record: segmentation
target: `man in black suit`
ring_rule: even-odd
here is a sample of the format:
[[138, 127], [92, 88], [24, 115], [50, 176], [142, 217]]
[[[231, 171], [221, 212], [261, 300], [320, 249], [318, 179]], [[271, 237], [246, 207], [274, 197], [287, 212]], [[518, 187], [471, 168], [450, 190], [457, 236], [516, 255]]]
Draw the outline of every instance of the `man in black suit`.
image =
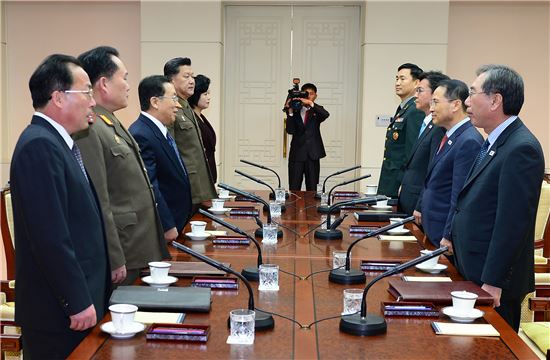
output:
[[109, 281], [109, 272], [102, 218], [91, 180], [87, 177], [78, 148], [69, 135], [87, 128], [94, 104], [90, 79], [76, 58], [56, 54], [45, 59], [30, 78], [29, 85], [35, 110], [31, 123], [21, 134], [13, 154], [10, 174], [14, 216], [16, 252], [16, 306], [15, 321], [21, 326], [26, 359], [65, 359], [104, 315]]
[[180, 155], [175, 141], [168, 131], [167, 127], [173, 124], [180, 107], [174, 86], [167, 77], [158, 75], [147, 77], [140, 82], [138, 89], [140, 104], [142, 111], [137, 120], [130, 126], [129, 131], [140, 146], [141, 154], [153, 187], [162, 224], [165, 232], [172, 231], [179, 234], [191, 216], [192, 206], [191, 189], [187, 170], [183, 160]]
[[433, 92], [438, 86], [441, 81], [449, 79], [449, 77], [438, 71], [423, 72], [419, 77], [419, 84], [416, 88], [416, 97], [415, 104], [417, 109], [423, 111], [426, 115], [421, 125], [418, 137], [404, 166], [405, 170], [400, 189], [398, 203], [402, 212], [412, 215], [417, 205], [426, 175], [429, 163], [435, 153], [444, 134], [445, 130], [442, 128], [433, 124], [432, 117], [430, 110], [430, 104]]
[[301, 86], [301, 90], [308, 93], [308, 98], [299, 98], [293, 99], [301, 102], [302, 106], [299, 110], [294, 110], [289, 104], [290, 100], [284, 105], [287, 112], [286, 132], [292, 135], [290, 148], [288, 169], [289, 171], [289, 189], [295, 191], [301, 190], [303, 178], [305, 177], [306, 191], [315, 191], [316, 187], [319, 182], [320, 166], [320, 159], [325, 157], [326, 155], [320, 131], [320, 124], [328, 118], [330, 114], [320, 105], [315, 103], [317, 96], [317, 87], [313, 84], [307, 83]]
[[414, 212], [417, 221], [421, 220], [425, 233], [432, 244], [439, 246], [441, 240], [450, 238], [451, 223], [455, 212], [457, 196], [463, 185], [467, 175], [483, 142], [483, 138], [479, 132], [472, 124], [466, 113], [465, 101], [468, 96], [468, 87], [461, 80], [443, 80], [433, 93], [431, 107], [434, 124], [445, 129], [445, 135], [441, 140], [437, 151], [429, 165], [426, 178], [423, 185], [421, 199]]
[[409, 157], [414, 145], [417, 141], [419, 132], [422, 122], [425, 117], [425, 113], [415, 107], [415, 90], [419, 82], [418, 78], [423, 70], [414, 64], [406, 63], [398, 67], [395, 83], [395, 93], [401, 98], [401, 103], [398, 107], [395, 114], [388, 126], [385, 141], [384, 156], [379, 180], [378, 189], [379, 194], [394, 198], [398, 197], [398, 190], [401, 184], [404, 172], [404, 165]]
[[489, 135], [478, 155], [462, 189], [458, 195], [456, 211], [452, 224], [450, 241], [442, 241], [441, 245], [452, 245], [458, 270], [467, 279], [476, 283], [493, 296], [497, 312], [517, 331], [519, 327], [521, 303], [526, 294], [534, 290], [534, 227], [545, 163], [540, 143], [517, 116], [521, 109], [524, 99], [524, 85], [521, 76], [509, 67], [498, 65], [484, 65], [477, 70], [477, 77], [471, 86], [467, 101], [468, 113], [474, 125], [483, 129]]

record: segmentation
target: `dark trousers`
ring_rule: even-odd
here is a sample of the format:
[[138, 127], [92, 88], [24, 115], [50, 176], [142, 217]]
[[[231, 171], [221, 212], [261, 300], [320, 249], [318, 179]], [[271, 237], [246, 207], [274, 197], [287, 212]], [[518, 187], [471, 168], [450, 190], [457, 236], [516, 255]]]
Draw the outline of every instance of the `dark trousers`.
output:
[[519, 329], [521, 314], [521, 304], [524, 299], [513, 299], [501, 298], [500, 302], [500, 306], [495, 309], [508, 324], [517, 332]]
[[90, 333], [91, 329], [84, 331], [73, 331], [67, 328], [67, 330], [62, 332], [51, 332], [22, 327], [22, 336], [24, 356], [25, 360], [44, 359], [66, 359], [70, 354], [86, 336]]
[[319, 181], [320, 167], [320, 159], [315, 160], [309, 159], [305, 161], [289, 161], [288, 165], [289, 175], [289, 189], [292, 191], [300, 191], [302, 186], [302, 182], [305, 174], [305, 182], [307, 191], [316, 191], [316, 187]]

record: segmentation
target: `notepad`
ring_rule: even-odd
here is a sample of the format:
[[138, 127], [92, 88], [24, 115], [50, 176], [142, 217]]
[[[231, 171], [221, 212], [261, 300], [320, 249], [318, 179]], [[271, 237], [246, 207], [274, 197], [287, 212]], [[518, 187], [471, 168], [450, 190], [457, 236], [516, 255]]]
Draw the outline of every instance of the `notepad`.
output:
[[411, 235], [409, 236], [386, 235], [379, 235], [378, 238], [379, 240], [384, 241], [417, 241], [417, 239], [416, 237]]
[[432, 327], [434, 331], [438, 335], [448, 335], [471, 336], [486, 336], [497, 337], [501, 335], [491, 324], [464, 324], [454, 323], [432, 322]]
[[404, 276], [402, 277], [404, 281], [413, 282], [452, 282], [452, 280], [450, 277], [446, 277], [442, 276], [441, 277], [421, 276]]
[[134, 318], [135, 321], [146, 324], [159, 323], [176, 324], [182, 324], [185, 317], [185, 313], [158, 312], [147, 312], [137, 311]]
[[211, 230], [205, 230], [205, 232], [210, 234], [214, 236], [225, 236], [227, 235], [227, 231]]

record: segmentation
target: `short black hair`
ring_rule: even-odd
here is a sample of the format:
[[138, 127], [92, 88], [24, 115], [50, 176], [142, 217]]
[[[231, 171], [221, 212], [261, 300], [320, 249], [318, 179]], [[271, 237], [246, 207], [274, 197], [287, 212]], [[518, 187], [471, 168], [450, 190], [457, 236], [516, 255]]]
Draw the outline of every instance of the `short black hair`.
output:
[[165, 63], [164, 68], [164, 76], [168, 77], [171, 81], [174, 76], [178, 74], [181, 66], [191, 66], [191, 60], [188, 58], [178, 57], [172, 59]]
[[83, 53], [78, 56], [78, 60], [82, 63], [83, 68], [87, 72], [93, 86], [102, 77], [111, 78], [119, 68], [112, 58], [114, 56], [119, 58], [119, 52], [115, 48], [108, 46], [99, 46]]
[[518, 115], [524, 102], [524, 83], [522, 77], [516, 71], [509, 67], [504, 65], [499, 65], [492, 64], [480, 66], [476, 73], [479, 77], [480, 74], [487, 74], [482, 87], [483, 92], [487, 94], [498, 93], [503, 97], [503, 113], [509, 116]]
[[411, 63], [404, 63], [398, 67], [398, 71], [402, 70], [403, 69], [409, 69], [411, 74], [412, 78], [416, 80], [418, 79], [420, 75], [423, 71], [420, 67], [415, 64]]
[[301, 86], [301, 91], [304, 91], [309, 89], [315, 91], [313, 92], [317, 93], [317, 87], [312, 83], [306, 83]]
[[188, 98], [188, 102], [191, 107], [196, 107], [200, 98], [200, 96], [208, 91], [210, 83], [210, 79], [204, 75], [200, 74], [195, 77], [194, 76], [195, 82], [195, 86], [193, 95]]
[[81, 63], [75, 58], [71, 56], [62, 54], [54, 54], [49, 56], [38, 66], [29, 79], [29, 87], [31, 94], [34, 109], [39, 109], [44, 107], [51, 98], [51, 94], [55, 91], [62, 91], [69, 90], [73, 84], [74, 79], [69, 65], [71, 64], [75, 66], [82, 67]]
[[429, 71], [427, 72], [423, 72], [419, 75], [418, 80], [421, 81], [425, 79], [428, 81], [432, 92], [436, 89], [443, 80], [449, 80], [450, 78], [446, 75], [444, 74], [440, 71]]
[[461, 100], [462, 108], [465, 113], [467, 109], [465, 102], [469, 95], [469, 91], [468, 87], [465, 83], [460, 80], [454, 79], [450, 79], [448, 80], [444, 80], [440, 82], [439, 87], [446, 88], [445, 94], [445, 98], [449, 100]]
[[153, 75], [145, 78], [141, 80], [138, 87], [138, 91], [140, 103], [140, 107], [142, 111], [146, 111], [150, 109], [150, 99], [153, 97], [159, 97], [164, 96], [165, 92], [164, 83], [170, 83], [170, 79], [165, 76], [161, 75]]

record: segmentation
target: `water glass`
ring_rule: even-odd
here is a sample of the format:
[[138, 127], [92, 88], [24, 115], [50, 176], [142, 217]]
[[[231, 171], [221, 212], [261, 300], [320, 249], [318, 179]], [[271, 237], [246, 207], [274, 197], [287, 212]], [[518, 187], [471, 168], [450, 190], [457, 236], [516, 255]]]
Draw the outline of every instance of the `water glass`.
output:
[[316, 193], [319, 195], [321, 195], [323, 191], [323, 185], [324, 184], [321, 183], [317, 184]]
[[283, 188], [276, 188], [275, 191], [275, 201], [281, 204], [284, 204], [286, 200], [286, 190]]
[[279, 291], [278, 277], [279, 279], [279, 266], [275, 264], [263, 264], [259, 266], [259, 285], [258, 290], [273, 291]]
[[327, 206], [328, 204], [328, 194], [326, 193], [322, 193], [321, 196], [321, 206]]
[[272, 223], [270, 224], [265, 223], [264, 225], [263, 223], [263, 237], [262, 242], [272, 244], [277, 243], [277, 233], [278, 229], [277, 225]]
[[280, 217], [281, 215], [281, 204], [278, 202], [274, 201], [270, 201], [269, 205], [270, 211], [272, 217]]
[[228, 342], [235, 344], [253, 344], [254, 340], [255, 328], [255, 313], [253, 310], [243, 309], [239, 309], [230, 311], [230, 336]]
[[333, 251], [333, 269], [341, 268], [341, 267], [345, 266], [346, 262], [347, 251]]
[[361, 310], [361, 305], [363, 293], [363, 289], [345, 289], [343, 292], [343, 311], [342, 315], [353, 314]]

